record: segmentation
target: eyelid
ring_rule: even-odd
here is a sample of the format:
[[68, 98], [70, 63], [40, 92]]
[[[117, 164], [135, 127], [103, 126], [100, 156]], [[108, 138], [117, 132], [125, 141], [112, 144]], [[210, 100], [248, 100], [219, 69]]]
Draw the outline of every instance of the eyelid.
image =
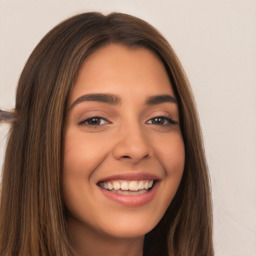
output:
[[[178, 124], [178, 121], [174, 120], [170, 115], [157, 115], [151, 118], [146, 121], [147, 124], [163, 126], [171, 125], [175, 125]], [[166, 124], [158, 124], [148, 123], [154, 119], [158, 119], [156, 118], [162, 119], [161, 118], [166, 120], [169, 122]]]
[[[107, 119], [103, 117], [99, 116], [92, 116], [90, 117], [89, 117], [85, 119], [80, 122], [79, 121], [79, 125], [84, 125], [92, 127], [95, 126], [100, 126], [104, 125], [108, 123], [110, 124], [111, 122]], [[102, 121], [102, 120], [106, 123], [102, 124], [103, 123], [97, 124], [88, 124], [89, 120], [90, 121], [94, 119], [97, 119]]]

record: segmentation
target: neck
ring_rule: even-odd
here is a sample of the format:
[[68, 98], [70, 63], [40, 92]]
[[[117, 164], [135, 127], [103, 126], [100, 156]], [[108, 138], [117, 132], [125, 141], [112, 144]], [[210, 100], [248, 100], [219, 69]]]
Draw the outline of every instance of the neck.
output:
[[96, 232], [88, 227], [84, 227], [79, 223], [74, 223], [71, 219], [68, 222], [69, 233], [71, 244], [74, 250], [74, 256], [96, 256], [100, 255], [107, 256], [143, 256], [143, 247], [144, 237], [128, 238], [122, 238], [118, 237], [110, 236], [101, 232]]

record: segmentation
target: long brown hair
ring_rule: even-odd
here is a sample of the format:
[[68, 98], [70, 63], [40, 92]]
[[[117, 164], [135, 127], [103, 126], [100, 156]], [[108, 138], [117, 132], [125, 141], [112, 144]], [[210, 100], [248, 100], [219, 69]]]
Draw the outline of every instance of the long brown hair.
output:
[[65, 256], [72, 255], [65, 218], [65, 209], [62, 196], [63, 129], [68, 98], [81, 65], [88, 55], [100, 48], [111, 43], [117, 43], [130, 47], [144, 47], [157, 54], [165, 66], [178, 101], [182, 133], [185, 145], [185, 167], [182, 181], [174, 198], [161, 221], [150, 233], [145, 236], [144, 255], [179, 256], [213, 256], [212, 233], [212, 217], [208, 173], [195, 105], [188, 81], [175, 53], [164, 37], [154, 28], [144, 21], [126, 14], [115, 13], [105, 16], [99, 13], [85, 13], [73, 17], [61, 23], [52, 30], [42, 39], [29, 58], [20, 77], [16, 97], [15, 118], [12, 122], [7, 146], [3, 171], [0, 212], [0, 256], [27, 255], [58, 255]]

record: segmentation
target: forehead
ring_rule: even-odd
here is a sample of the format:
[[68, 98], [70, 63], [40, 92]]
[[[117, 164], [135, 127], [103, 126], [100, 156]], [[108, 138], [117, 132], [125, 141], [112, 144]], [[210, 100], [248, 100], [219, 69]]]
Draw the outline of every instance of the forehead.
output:
[[149, 96], [157, 94], [169, 94], [173, 95], [172, 87], [166, 70], [163, 64], [157, 55], [151, 51], [145, 48], [132, 48], [117, 44], [111, 44], [99, 49], [90, 55], [83, 64], [80, 69], [71, 94], [71, 101], [85, 93], [111, 93], [123, 95], [136, 94], [146, 94]]

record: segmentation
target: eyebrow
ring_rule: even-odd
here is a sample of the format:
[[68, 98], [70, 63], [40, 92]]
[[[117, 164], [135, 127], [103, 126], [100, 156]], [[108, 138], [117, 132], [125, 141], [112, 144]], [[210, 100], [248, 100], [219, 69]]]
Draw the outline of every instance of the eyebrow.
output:
[[158, 95], [149, 97], [146, 101], [146, 104], [151, 105], [159, 104], [169, 102], [178, 104], [177, 103], [177, 101], [175, 97], [167, 94], [163, 95]]
[[84, 95], [75, 100], [70, 107], [70, 109], [74, 107], [76, 105], [82, 102], [87, 101], [94, 101], [106, 103], [113, 105], [117, 105], [121, 103], [121, 99], [118, 96], [110, 94], [86, 94], [88, 95]]
[[[121, 104], [121, 98], [115, 95], [111, 94], [85, 94], [87, 95], [83, 95], [74, 101], [71, 105], [69, 109], [73, 108], [76, 105], [83, 102], [90, 101], [95, 101], [105, 103], [107, 103], [111, 105], [117, 105]], [[165, 95], [161, 95], [151, 96], [146, 99], [146, 104], [149, 105], [154, 105], [168, 102], [177, 104], [177, 101], [175, 97], [167, 94], [163, 94]]]

